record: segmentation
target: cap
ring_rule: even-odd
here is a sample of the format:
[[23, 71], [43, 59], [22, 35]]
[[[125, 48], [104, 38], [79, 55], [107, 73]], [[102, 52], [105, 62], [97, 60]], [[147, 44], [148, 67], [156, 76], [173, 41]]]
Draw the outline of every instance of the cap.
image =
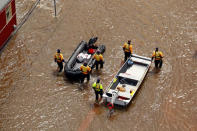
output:
[[57, 53], [60, 53], [60, 49], [57, 49]]
[[131, 40], [128, 40], [128, 44], [132, 43], [131, 42]]
[[100, 82], [100, 78], [97, 78], [97, 82], [95, 83], [99, 83]]
[[99, 49], [97, 52], [97, 54], [100, 54], [101, 53]]
[[82, 65], [87, 66], [87, 62], [83, 62], [85, 63]]
[[158, 50], [158, 47], [156, 47], [156, 50]]

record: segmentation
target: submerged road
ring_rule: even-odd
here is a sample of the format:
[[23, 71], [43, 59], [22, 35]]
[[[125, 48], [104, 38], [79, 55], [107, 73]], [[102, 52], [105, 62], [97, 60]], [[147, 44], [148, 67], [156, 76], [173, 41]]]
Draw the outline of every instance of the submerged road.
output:
[[[104, 131], [111, 130], [119, 131], [122, 130], [129, 131], [133, 130], [138, 131], [196, 131], [197, 129], [197, 22], [197, 0], [153, 0], [149, 1], [139, 0], [129, 0], [125, 1], [121, 0], [57, 0], [57, 12], [58, 16], [54, 18], [53, 2], [41, 0], [40, 4], [36, 7], [31, 16], [3, 50], [0, 55], [0, 130], [86, 130], [90, 131], [95, 130], [100, 130]], [[95, 97], [91, 85], [99, 76], [104, 87], [108, 86], [112, 79], [123, 63], [123, 57], [122, 44], [129, 39], [132, 40], [134, 53], [145, 56], [151, 57], [152, 52], [157, 46], [165, 55], [163, 67], [158, 73], [152, 66], [141, 87], [135, 98], [127, 109], [116, 109], [112, 117], [107, 118], [108, 110], [105, 106], [94, 106]], [[56, 72], [57, 65], [52, 60], [57, 48], [61, 49], [65, 59], [68, 59], [81, 40], [88, 41], [91, 36], [98, 36], [98, 40], [97, 44], [105, 44], [107, 49], [104, 55], [105, 63], [102, 71], [93, 71], [90, 82], [85, 84], [84, 90], [81, 90], [78, 83], [67, 80], [63, 73], [58, 75]], [[27, 12], [37, 0], [16, 0], [17, 18], [19, 23]]]

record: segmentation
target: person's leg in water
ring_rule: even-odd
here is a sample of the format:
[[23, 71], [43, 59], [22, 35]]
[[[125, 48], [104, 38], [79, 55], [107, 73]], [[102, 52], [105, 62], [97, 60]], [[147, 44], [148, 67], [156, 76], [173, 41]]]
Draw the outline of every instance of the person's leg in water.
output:
[[155, 67], [158, 68], [158, 65], [160, 61], [159, 60], [155, 60], [154, 63], [155, 63]]
[[125, 54], [124, 62], [125, 61], [127, 60], [127, 52], [124, 52]]
[[102, 100], [103, 96], [103, 92], [101, 91], [99, 91], [100, 99], [98, 100]]
[[103, 61], [100, 61], [100, 67], [102, 70], [103, 66]]
[[129, 52], [125, 52], [125, 61], [130, 57], [131, 53]]
[[159, 64], [159, 68], [161, 68], [163, 63], [163, 60], [161, 59]]
[[87, 81], [91, 80], [90, 79], [90, 74], [88, 72], [87, 77]]
[[95, 91], [96, 101], [97, 103], [98, 99], [98, 96], [99, 92], [97, 91]]
[[79, 82], [84, 83], [85, 75], [83, 74], [81, 74], [81, 81]]
[[63, 68], [63, 63], [61, 62], [57, 62], [59, 68], [59, 72], [61, 72]]
[[97, 71], [98, 69], [98, 63], [99, 65], [98, 61], [95, 61], [96, 69]]

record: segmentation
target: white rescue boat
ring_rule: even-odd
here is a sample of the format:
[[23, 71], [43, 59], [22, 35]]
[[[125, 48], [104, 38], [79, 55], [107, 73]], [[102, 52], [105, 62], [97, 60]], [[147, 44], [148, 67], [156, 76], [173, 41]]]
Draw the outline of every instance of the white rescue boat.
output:
[[132, 56], [128, 58], [128, 59], [123, 65], [108, 87], [105, 92], [103, 96], [105, 102], [113, 104], [122, 106], [126, 106], [130, 103], [143, 81], [146, 75], [147, 74], [151, 64], [151, 58], [149, 58], [133, 54]]

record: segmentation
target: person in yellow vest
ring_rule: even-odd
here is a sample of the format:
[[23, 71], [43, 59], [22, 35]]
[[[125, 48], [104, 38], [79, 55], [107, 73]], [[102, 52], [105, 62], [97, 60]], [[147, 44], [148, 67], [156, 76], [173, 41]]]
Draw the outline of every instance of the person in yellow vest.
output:
[[93, 90], [94, 88], [96, 98], [96, 102], [98, 102], [99, 96], [100, 94], [100, 100], [102, 100], [103, 92], [103, 87], [101, 83], [100, 84], [100, 80], [98, 77], [97, 82], [94, 82], [92, 85]]
[[131, 40], [128, 40], [128, 43], [125, 42], [123, 46], [123, 50], [125, 55], [125, 60], [124, 58], [125, 62], [129, 56], [130, 57], [131, 56], [133, 52], [132, 49]]
[[57, 51], [54, 57], [54, 61], [57, 63], [59, 70], [59, 72], [61, 72], [63, 68], [63, 64], [64, 60], [63, 55], [61, 53], [60, 49], [57, 49]]
[[100, 68], [104, 68], [103, 67], [104, 60], [102, 55], [100, 51], [96, 51], [98, 52], [92, 57], [95, 59], [96, 70], [98, 70], [98, 67], [100, 63]]
[[161, 68], [162, 67], [163, 59], [162, 61], [163, 55], [164, 54], [160, 51], [158, 51], [158, 48], [156, 48], [152, 55], [152, 61], [154, 58], [155, 67], [158, 68], [158, 67]]
[[87, 78], [87, 81], [91, 80], [90, 79], [90, 74], [91, 68], [87, 65], [87, 61], [86, 63], [85, 61], [83, 65], [81, 65], [80, 69], [82, 73], [81, 76], [82, 74], [81, 79], [81, 83], [83, 83], [85, 78]]

